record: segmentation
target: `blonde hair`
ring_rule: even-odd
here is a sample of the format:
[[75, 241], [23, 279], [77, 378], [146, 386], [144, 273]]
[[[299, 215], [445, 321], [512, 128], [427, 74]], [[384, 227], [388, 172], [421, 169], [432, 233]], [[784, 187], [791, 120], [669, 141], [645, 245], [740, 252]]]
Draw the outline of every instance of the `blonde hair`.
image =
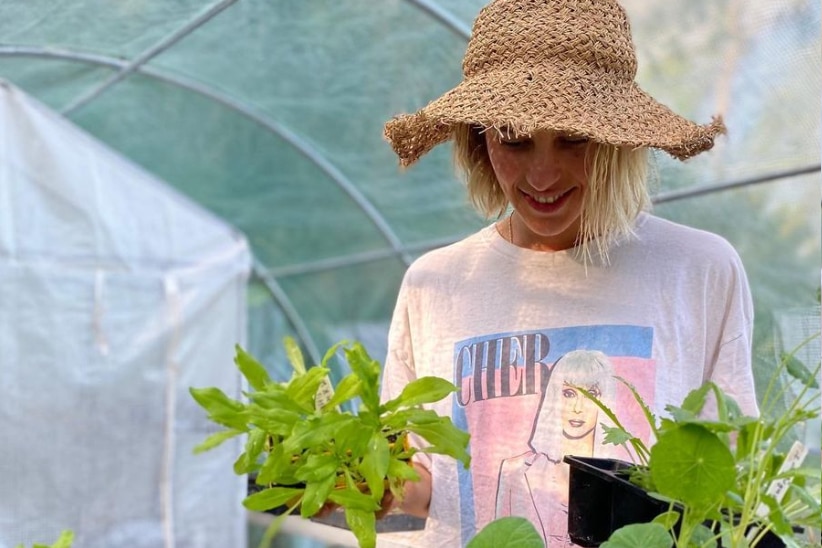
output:
[[[588, 264], [592, 259], [594, 249], [607, 262], [609, 248], [624, 237], [633, 234], [633, 223], [640, 212], [650, 209], [651, 201], [646, 179], [648, 172], [648, 148], [630, 148], [598, 143], [594, 143], [588, 150], [586, 165], [589, 184], [584, 199], [581, 216], [581, 227], [577, 243], [579, 252]], [[455, 163], [465, 177], [470, 201], [477, 210], [488, 218], [502, 216], [510, 206], [496, 178], [488, 153], [483, 133], [485, 129], [476, 125], [458, 124], [453, 131]]]

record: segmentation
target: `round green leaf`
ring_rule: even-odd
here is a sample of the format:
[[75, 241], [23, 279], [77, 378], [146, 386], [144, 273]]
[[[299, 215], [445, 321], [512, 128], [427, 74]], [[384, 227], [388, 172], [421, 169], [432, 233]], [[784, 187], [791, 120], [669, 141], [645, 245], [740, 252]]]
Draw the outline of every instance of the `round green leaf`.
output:
[[524, 518], [511, 516], [496, 519], [490, 522], [468, 543], [466, 548], [502, 548], [506, 547], [517, 548], [544, 548], [544, 541], [531, 522]]
[[692, 506], [701, 506], [709, 504], [721, 498], [725, 492], [733, 486], [735, 477], [734, 459], [730, 450], [715, 434], [698, 424], [687, 424], [663, 433], [652, 448], [649, 464], [652, 479], [659, 493]]
[[673, 543], [672, 538], [664, 526], [658, 523], [644, 523], [642, 524], [633, 524], [625, 526], [615, 531], [605, 543], [601, 544], [601, 548], [635, 548], [639, 547], [648, 548], [670, 548]]

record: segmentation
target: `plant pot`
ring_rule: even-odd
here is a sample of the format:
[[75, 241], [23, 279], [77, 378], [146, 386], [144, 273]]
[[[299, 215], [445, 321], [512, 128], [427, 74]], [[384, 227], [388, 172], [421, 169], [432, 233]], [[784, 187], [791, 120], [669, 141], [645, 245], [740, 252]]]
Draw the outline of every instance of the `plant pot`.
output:
[[[575, 544], [585, 547], [597, 547], [608, 539], [615, 530], [629, 524], [650, 522], [653, 518], [669, 509], [669, 503], [651, 497], [641, 488], [628, 481], [627, 470], [634, 465], [617, 459], [566, 456], [563, 460], [570, 466], [568, 515], [568, 530], [570, 538]], [[769, 530], [757, 544], [757, 548], [784, 548], [785, 544], [778, 536]], [[721, 542], [717, 542], [717, 547], [721, 548]], [[705, 523], [709, 527], [715, 524]], [[803, 531], [798, 527], [797, 532]]]
[[569, 485], [568, 528], [569, 536], [575, 544], [585, 547], [597, 547], [608, 539], [613, 531], [629, 524], [647, 522], [668, 509], [668, 503], [649, 497], [644, 490], [628, 481], [625, 472], [632, 464], [620, 460], [570, 456], [566, 456], [563, 461], [570, 465]]

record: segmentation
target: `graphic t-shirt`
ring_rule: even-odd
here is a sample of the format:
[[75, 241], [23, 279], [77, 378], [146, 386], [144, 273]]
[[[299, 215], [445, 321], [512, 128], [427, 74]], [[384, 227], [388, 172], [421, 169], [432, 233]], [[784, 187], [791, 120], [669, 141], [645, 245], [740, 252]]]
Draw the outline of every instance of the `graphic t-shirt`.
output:
[[385, 399], [396, 397], [408, 381], [431, 374], [452, 381], [460, 391], [432, 406], [440, 414], [450, 416], [456, 425], [470, 433], [471, 466], [467, 470], [448, 456], [419, 454], [420, 460], [432, 473], [432, 499], [422, 546], [463, 546], [492, 519], [510, 515], [528, 517], [550, 547], [571, 545], [567, 535], [568, 465], [562, 462], [563, 455], [614, 457], [632, 461], [625, 449], [602, 443], [602, 424], [608, 420], [579, 390], [589, 390], [614, 410], [628, 430], [649, 442], [650, 427], [627, 387], [615, 377], [627, 380], [658, 415], [667, 403], [680, 403], [688, 391], [711, 379], [725, 389], [748, 413], [757, 413], [750, 362], [752, 307], [747, 281], [737, 252], [718, 236], [643, 214], [636, 222], [636, 235], [610, 250], [610, 263], [585, 264], [571, 251], [547, 253], [518, 248], [500, 237], [492, 225], [456, 244], [425, 254], [407, 269], [391, 325], [383, 383]]

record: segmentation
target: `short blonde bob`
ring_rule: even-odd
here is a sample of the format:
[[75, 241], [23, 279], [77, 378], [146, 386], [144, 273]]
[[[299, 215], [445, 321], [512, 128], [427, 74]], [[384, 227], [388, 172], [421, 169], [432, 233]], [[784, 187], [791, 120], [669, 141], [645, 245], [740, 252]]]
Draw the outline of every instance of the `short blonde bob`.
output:
[[[581, 225], [577, 248], [586, 262], [590, 262], [595, 252], [607, 262], [609, 249], [622, 238], [633, 234], [634, 221], [641, 211], [650, 209], [651, 203], [647, 181], [648, 167], [648, 148], [629, 148], [597, 143], [589, 148], [586, 160], [589, 183], [582, 208]], [[488, 218], [504, 216], [509, 204], [494, 174], [486, 146], [484, 128], [460, 123], [453, 131], [455, 163], [465, 176], [470, 200], [476, 209]]]

